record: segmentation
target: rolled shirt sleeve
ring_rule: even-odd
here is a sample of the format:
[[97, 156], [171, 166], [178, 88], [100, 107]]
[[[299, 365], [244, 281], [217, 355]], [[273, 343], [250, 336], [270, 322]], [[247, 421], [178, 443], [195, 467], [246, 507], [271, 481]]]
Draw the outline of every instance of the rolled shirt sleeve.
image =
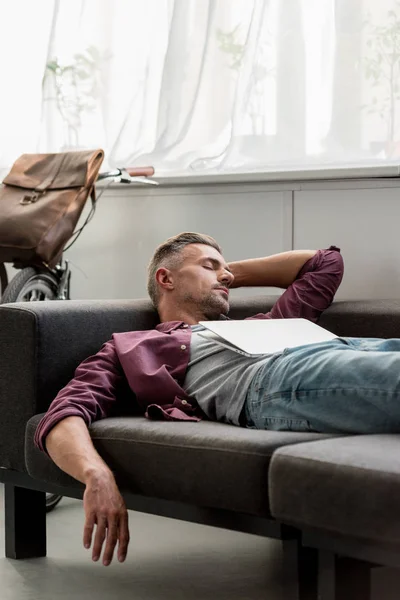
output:
[[331, 246], [327, 249], [318, 250], [316, 254], [303, 265], [295, 280], [285, 291], [268, 313], [256, 315], [254, 318], [304, 318], [316, 323], [323, 312], [330, 306], [343, 277], [344, 267], [343, 259], [337, 246]]
[[46, 437], [54, 426], [60, 421], [70, 416], [77, 416], [82, 418], [88, 426], [93, 422], [106, 417], [111, 413], [116, 401], [116, 391], [123, 377], [123, 372], [115, 350], [113, 341], [108, 341], [96, 355], [90, 357], [81, 363], [76, 370], [74, 377], [58, 394], [50, 406], [48, 411], [39, 423], [35, 433], [35, 445], [41, 450], [46, 452]]

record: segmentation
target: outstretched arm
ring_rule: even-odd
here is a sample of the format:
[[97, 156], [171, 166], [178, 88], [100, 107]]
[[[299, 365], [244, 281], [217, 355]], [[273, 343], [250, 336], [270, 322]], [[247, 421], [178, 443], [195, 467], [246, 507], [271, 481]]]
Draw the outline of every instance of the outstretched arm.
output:
[[58, 467], [85, 485], [84, 501], [85, 519], [83, 542], [86, 549], [91, 547], [94, 530], [96, 531], [93, 543], [92, 557], [95, 562], [99, 559], [104, 544], [103, 564], [107, 566], [111, 562], [114, 550], [118, 541], [118, 558], [121, 562], [125, 560], [129, 541], [128, 516], [125, 504], [116, 484], [114, 475], [95, 449], [87, 428], [92, 422], [108, 415], [116, 401], [116, 390], [122, 379], [122, 371], [112, 342], [108, 342], [96, 355], [86, 360], [78, 367], [72, 380], [58, 395], [37, 428], [35, 440], [37, 446], [48, 453]]
[[128, 514], [125, 503], [119, 491], [112, 472], [99, 455], [94, 447], [84, 420], [79, 417], [71, 416], [61, 421], [51, 430], [46, 439], [46, 447], [49, 455], [60, 468], [85, 485], [84, 499], [85, 520], [83, 542], [85, 548], [90, 549], [93, 540], [92, 559], [96, 562], [100, 557], [104, 543], [103, 564], [107, 567], [112, 561], [114, 550], [118, 542], [117, 558], [122, 563], [126, 558], [129, 540]]

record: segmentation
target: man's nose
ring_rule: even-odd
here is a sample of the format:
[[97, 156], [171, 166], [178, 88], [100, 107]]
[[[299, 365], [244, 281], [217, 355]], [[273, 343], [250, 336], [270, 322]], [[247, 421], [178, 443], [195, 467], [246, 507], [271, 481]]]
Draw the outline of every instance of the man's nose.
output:
[[219, 281], [225, 284], [229, 287], [233, 281], [234, 277], [233, 274], [228, 271], [224, 269], [221, 273], [220, 278], [219, 276]]

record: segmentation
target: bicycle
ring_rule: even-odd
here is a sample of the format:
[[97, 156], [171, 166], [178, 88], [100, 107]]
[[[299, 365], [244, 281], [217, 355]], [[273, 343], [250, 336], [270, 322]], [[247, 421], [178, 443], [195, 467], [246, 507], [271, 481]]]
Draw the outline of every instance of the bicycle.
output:
[[[21, 269], [9, 283], [4, 264], [0, 263], [0, 277], [1, 295], [0, 304], [19, 302], [70, 300], [70, 291], [71, 273], [68, 260], [63, 258], [64, 254], [76, 241], [84, 229], [94, 216], [97, 201], [111, 183], [121, 183], [126, 184], [141, 183], [153, 185], [159, 185], [156, 181], [149, 179], [154, 173], [154, 167], [117, 169], [99, 174], [96, 183], [109, 179], [109, 184], [100, 192], [89, 213], [84, 223], [71, 237], [74, 238], [64, 249], [58, 264], [52, 269], [44, 265], [40, 267], [33, 265], [25, 265], [14, 264], [14, 268]], [[46, 512], [51, 512], [63, 497], [55, 494], [46, 494]]]
[[[48, 300], [70, 300], [70, 289], [71, 273], [68, 260], [63, 259], [64, 253], [74, 244], [86, 226], [91, 220], [94, 215], [97, 202], [108, 186], [105, 186], [99, 195], [82, 227], [71, 236], [75, 239], [64, 248], [63, 253], [57, 265], [52, 269], [43, 265], [42, 267], [14, 264], [14, 268], [21, 269], [8, 283], [7, 273], [3, 264], [0, 265], [0, 277], [1, 295], [0, 304], [19, 302], [41, 301]], [[126, 184], [141, 183], [153, 185], [159, 185], [156, 181], [149, 179], [154, 173], [153, 167], [117, 169], [99, 174], [97, 182], [109, 179], [110, 183], [122, 183]]]

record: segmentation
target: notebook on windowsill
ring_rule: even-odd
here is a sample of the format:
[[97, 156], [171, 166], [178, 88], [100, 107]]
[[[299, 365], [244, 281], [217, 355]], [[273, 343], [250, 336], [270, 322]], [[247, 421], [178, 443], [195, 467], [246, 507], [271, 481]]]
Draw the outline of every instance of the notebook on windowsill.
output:
[[200, 324], [207, 330], [199, 332], [201, 336], [214, 341], [238, 353], [249, 357], [253, 357], [280, 352], [287, 348], [328, 341], [339, 337], [334, 334], [310, 321], [300, 318], [290, 318], [286, 319], [267, 319], [212, 321], [201, 321]]

